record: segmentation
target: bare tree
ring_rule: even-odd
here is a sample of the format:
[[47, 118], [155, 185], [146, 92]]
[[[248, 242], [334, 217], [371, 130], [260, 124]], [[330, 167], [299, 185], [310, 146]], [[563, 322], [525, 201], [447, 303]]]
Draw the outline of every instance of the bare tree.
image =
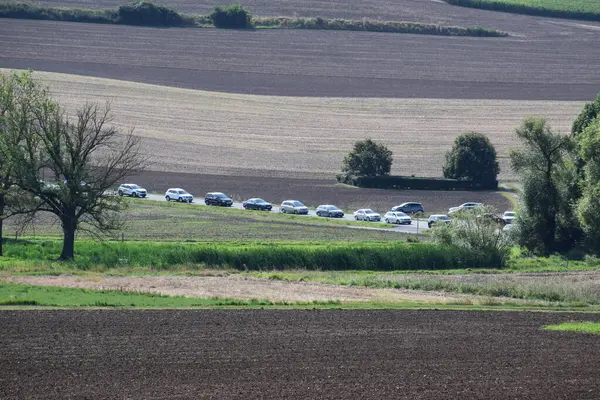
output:
[[[108, 192], [126, 177], [142, 169], [146, 162], [140, 151], [140, 140], [130, 132], [123, 135], [116, 127], [111, 126], [110, 103], [103, 108], [95, 104], [87, 104], [76, 111], [76, 117], [71, 121], [62, 108], [54, 103], [46, 102], [36, 110], [37, 129], [32, 137], [25, 141], [20, 162], [20, 186], [40, 199], [42, 203], [38, 210], [54, 214], [60, 220], [64, 239], [60, 260], [74, 259], [75, 233], [82, 228], [98, 234], [104, 234], [122, 227], [117, 213], [125, 206], [122, 199]], [[41, 178], [50, 176], [50, 180]]]

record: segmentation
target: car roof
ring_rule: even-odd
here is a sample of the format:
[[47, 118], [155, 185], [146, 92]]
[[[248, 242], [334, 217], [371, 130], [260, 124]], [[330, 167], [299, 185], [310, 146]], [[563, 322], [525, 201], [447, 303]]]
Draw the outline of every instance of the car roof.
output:
[[433, 214], [435, 215], [431, 215], [430, 217], [449, 217], [445, 214]]
[[218, 195], [223, 194], [225, 193], [219, 192], [208, 192], [207, 195]]
[[185, 189], [179, 188], [170, 188], [167, 190], [183, 190]]

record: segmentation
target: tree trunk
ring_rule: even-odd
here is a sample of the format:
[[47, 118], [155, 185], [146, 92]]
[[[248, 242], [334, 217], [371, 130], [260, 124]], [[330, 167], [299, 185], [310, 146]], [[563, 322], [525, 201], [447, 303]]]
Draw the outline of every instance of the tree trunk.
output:
[[72, 260], [74, 257], [74, 245], [75, 241], [76, 221], [75, 217], [65, 217], [62, 219], [63, 237], [63, 246], [61, 254], [59, 260]]
[[3, 256], [3, 224], [4, 218], [2, 218], [2, 212], [0, 209], [0, 257]]

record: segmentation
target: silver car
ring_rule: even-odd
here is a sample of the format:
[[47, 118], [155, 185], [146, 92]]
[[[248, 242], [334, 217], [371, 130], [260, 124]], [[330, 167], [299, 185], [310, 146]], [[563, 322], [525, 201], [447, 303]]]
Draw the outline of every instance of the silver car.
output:
[[379, 221], [382, 219], [381, 218], [380, 214], [376, 213], [376, 212], [370, 209], [359, 209], [353, 213], [355, 220], [360, 221], [358, 220], [367, 221]]
[[142, 197], [143, 198], [147, 196], [147, 190], [138, 185], [134, 184], [123, 184], [119, 186], [118, 191], [117, 191], [119, 196], [121, 196]]
[[280, 213], [301, 214], [308, 214], [309, 210], [302, 202], [295, 200], [286, 200], [281, 203], [280, 208]]
[[391, 212], [387, 212], [384, 216], [384, 221], [387, 223], [402, 224], [409, 225], [412, 223], [412, 219], [406, 214], [402, 212], [397, 212], [389, 211]]
[[448, 214], [450, 214], [461, 211], [466, 210], [464, 211], [469, 211], [482, 206], [482, 203], [474, 202], [468, 202], [456, 207], [451, 207], [449, 210]]
[[165, 194], [165, 197], [166, 201], [174, 201], [191, 203], [193, 200], [193, 196], [186, 191], [180, 188], [169, 188]]

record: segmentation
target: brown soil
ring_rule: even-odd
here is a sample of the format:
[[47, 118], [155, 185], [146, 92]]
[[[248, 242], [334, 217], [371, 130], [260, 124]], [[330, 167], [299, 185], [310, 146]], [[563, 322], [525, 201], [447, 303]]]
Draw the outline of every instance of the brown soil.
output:
[[82, 288], [98, 290], [121, 290], [203, 298], [266, 299], [273, 301], [307, 302], [337, 300], [345, 302], [367, 301], [376, 302], [397, 302], [408, 301], [442, 303], [463, 302], [478, 303], [492, 301], [500, 303], [507, 299], [444, 293], [394, 289], [371, 289], [298, 282], [289, 282], [234, 276], [192, 277], [166, 276], [135, 276], [119, 277], [99, 276], [83, 277], [62, 275], [60, 276], [14, 276], [3, 280], [22, 284]]
[[549, 313], [418, 311], [272, 311], [265, 310], [212, 311], [0, 311], [0, 398], [5, 400], [85, 398], [102, 399], [315, 399], [491, 399], [596, 399], [600, 388], [600, 348], [597, 335], [542, 331], [541, 326], [575, 319], [600, 321], [599, 315]]
[[508, 38], [466, 38], [340, 31], [272, 30], [245, 31], [208, 29], [160, 29], [124, 26], [3, 19], [0, 28], [2, 62], [0, 67], [21, 68], [86, 75], [212, 91], [297, 96], [495, 99], [568, 100], [592, 100], [600, 86], [597, 64], [600, 59], [600, 46], [594, 46], [600, 36], [599, 25], [467, 10], [428, 1], [407, 2], [404, 8], [417, 7], [418, 16], [433, 15], [432, 19], [449, 20], [443, 15], [467, 16], [466, 21], [511, 31], [518, 35]]

